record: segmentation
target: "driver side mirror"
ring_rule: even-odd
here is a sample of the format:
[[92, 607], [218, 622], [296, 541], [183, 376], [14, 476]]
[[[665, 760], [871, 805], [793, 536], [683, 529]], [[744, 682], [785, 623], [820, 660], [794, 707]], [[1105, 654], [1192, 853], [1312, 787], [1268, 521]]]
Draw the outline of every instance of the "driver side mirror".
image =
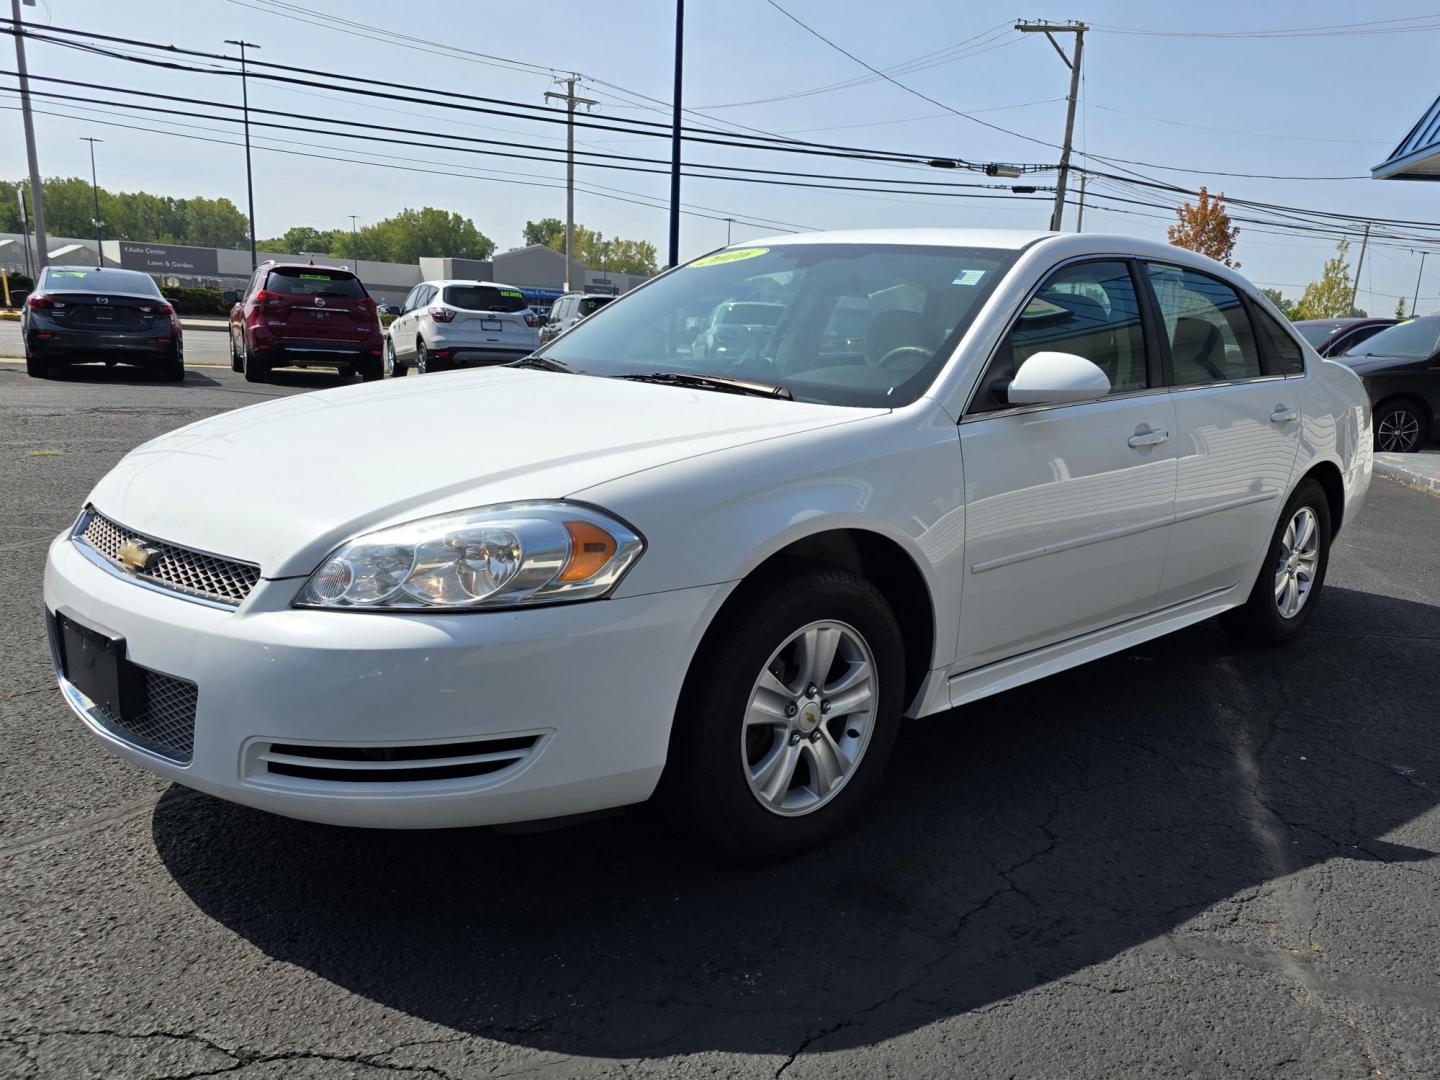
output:
[[1070, 403], [1098, 399], [1107, 396], [1111, 389], [1110, 381], [1102, 369], [1088, 359], [1071, 353], [1044, 351], [1034, 354], [1022, 363], [1014, 378], [1005, 389], [1005, 401], [1012, 405]]

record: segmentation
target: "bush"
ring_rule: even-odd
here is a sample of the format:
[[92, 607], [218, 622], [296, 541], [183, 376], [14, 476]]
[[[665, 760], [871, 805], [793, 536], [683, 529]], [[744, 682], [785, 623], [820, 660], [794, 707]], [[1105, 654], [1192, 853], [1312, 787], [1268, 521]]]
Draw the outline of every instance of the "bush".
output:
[[179, 287], [163, 286], [160, 291], [180, 315], [228, 315], [231, 306], [224, 301], [221, 290], [201, 287]]

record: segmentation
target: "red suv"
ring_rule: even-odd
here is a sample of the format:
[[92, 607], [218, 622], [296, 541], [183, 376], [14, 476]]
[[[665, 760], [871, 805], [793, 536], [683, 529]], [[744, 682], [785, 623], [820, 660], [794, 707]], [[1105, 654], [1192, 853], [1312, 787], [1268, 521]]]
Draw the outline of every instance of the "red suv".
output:
[[248, 382], [265, 381], [273, 368], [285, 366], [321, 366], [361, 375], [366, 382], [383, 378], [383, 339], [375, 301], [369, 296], [360, 280], [348, 270], [322, 266], [268, 262], [259, 265], [243, 296], [226, 294], [234, 302], [230, 316], [232, 370], [243, 371]]

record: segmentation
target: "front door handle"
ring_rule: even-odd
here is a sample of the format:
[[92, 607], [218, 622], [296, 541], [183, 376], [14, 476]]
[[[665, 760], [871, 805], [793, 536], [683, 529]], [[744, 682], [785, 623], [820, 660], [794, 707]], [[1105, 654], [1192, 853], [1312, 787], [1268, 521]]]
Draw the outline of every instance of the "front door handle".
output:
[[1150, 431], [1134, 434], [1127, 439], [1127, 445], [1132, 448], [1139, 448], [1157, 445], [1166, 441], [1170, 437], [1167, 429], [1155, 429]]
[[1277, 424], [1283, 424], [1288, 423], [1297, 419], [1299, 414], [1297, 410], [1289, 407], [1282, 406], [1275, 409], [1270, 415], [1270, 422]]

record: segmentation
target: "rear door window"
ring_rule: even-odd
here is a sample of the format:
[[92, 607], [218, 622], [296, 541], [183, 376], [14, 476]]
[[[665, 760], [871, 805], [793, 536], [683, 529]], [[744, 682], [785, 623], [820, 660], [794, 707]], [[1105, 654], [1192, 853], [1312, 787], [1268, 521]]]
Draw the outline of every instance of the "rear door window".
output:
[[1261, 376], [1261, 363], [1254, 332], [1239, 293], [1227, 284], [1204, 273], [1167, 265], [1147, 264], [1147, 270], [1164, 322], [1163, 333], [1169, 337], [1175, 386], [1191, 386], [1251, 379]]
[[522, 292], [517, 289], [488, 285], [446, 285], [443, 291], [443, 301], [448, 305], [465, 310], [516, 313], [525, 310], [527, 303]]
[[270, 271], [265, 287], [267, 291], [290, 297], [312, 297], [316, 296], [357, 299], [367, 295], [359, 279], [349, 272], [318, 268], [289, 268]]

